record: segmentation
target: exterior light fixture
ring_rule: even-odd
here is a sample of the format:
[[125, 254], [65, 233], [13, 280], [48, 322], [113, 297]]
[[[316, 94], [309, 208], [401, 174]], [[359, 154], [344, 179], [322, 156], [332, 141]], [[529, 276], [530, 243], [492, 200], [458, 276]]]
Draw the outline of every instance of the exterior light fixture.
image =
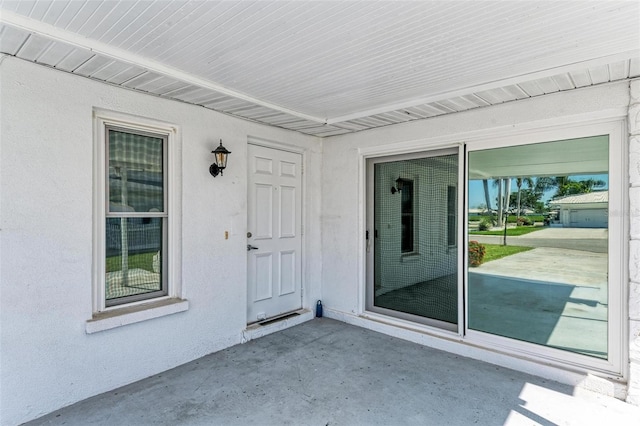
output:
[[226, 149], [222, 144], [222, 140], [220, 140], [220, 145], [212, 152], [215, 156], [215, 163], [211, 164], [209, 171], [212, 176], [215, 177], [219, 174], [223, 176], [223, 170], [226, 168], [228, 156], [231, 152]]
[[397, 192], [401, 192], [403, 188], [404, 182], [404, 180], [399, 177], [398, 178], [395, 182], [396, 182], [396, 186], [394, 187], [393, 185], [391, 188], [391, 193], [394, 194]]

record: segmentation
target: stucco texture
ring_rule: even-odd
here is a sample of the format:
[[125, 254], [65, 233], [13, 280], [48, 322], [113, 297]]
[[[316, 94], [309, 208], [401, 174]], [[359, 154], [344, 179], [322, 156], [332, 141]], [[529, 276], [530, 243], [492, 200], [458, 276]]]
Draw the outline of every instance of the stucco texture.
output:
[[[320, 192], [321, 145], [319, 139], [226, 116], [207, 109], [126, 90], [4, 56], [1, 63], [0, 251], [1, 309], [0, 423], [9, 425], [21, 423], [77, 401], [151, 375], [240, 342], [246, 323], [246, 227], [247, 143], [249, 136], [303, 148], [306, 160], [305, 241], [305, 306], [311, 308], [320, 295], [321, 258], [320, 247], [320, 202], [314, 195]], [[177, 170], [174, 194], [180, 200], [181, 210], [173, 213], [180, 222], [178, 272], [190, 310], [90, 335], [85, 333], [85, 322], [92, 318], [92, 226], [95, 215], [93, 211], [93, 108], [101, 108], [178, 125], [181, 134], [173, 161]], [[210, 152], [221, 138], [232, 153], [223, 177], [213, 178], [207, 170], [214, 159]]]

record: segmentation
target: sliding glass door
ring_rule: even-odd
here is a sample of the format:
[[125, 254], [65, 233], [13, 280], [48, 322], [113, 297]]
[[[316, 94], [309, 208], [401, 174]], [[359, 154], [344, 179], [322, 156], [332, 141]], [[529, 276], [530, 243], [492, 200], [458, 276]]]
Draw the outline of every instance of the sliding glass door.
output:
[[459, 338], [481, 346], [568, 365], [588, 367], [592, 371], [621, 375], [625, 361], [623, 332], [626, 246], [625, 241], [625, 168], [624, 127], [615, 123], [470, 142], [463, 148], [367, 158], [367, 270], [366, 311], [454, 332]]
[[368, 310], [452, 330], [457, 330], [459, 297], [458, 237], [458, 186], [459, 172], [458, 149], [416, 155], [369, 160], [370, 175], [371, 227], [369, 231], [369, 245], [373, 244], [372, 273], [368, 295]]

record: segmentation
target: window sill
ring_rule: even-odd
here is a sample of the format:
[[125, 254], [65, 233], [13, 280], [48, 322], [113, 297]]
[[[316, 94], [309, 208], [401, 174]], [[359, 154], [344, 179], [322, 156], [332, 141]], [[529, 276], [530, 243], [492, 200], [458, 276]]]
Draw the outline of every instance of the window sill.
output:
[[189, 306], [188, 301], [184, 299], [171, 298], [158, 301], [121, 308], [99, 313], [93, 315], [93, 318], [87, 321], [85, 330], [87, 334], [90, 334], [115, 328], [181, 312], [188, 310]]

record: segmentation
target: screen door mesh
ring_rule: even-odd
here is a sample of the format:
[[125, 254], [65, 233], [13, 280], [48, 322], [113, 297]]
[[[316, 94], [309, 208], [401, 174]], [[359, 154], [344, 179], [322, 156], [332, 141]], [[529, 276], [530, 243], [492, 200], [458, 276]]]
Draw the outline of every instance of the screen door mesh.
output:
[[390, 162], [377, 163], [374, 167], [374, 306], [399, 312], [456, 324], [458, 318], [457, 303], [457, 251], [456, 240], [457, 210], [458, 154]]

